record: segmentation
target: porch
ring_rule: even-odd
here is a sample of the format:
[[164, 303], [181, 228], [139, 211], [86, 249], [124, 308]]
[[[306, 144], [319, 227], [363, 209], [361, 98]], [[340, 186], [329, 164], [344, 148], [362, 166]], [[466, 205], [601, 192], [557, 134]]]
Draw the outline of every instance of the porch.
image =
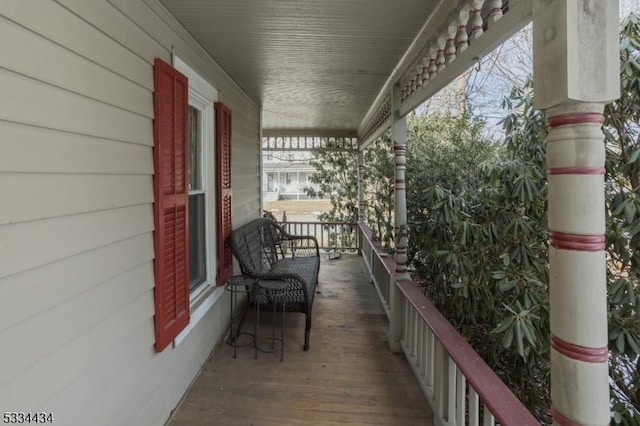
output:
[[[331, 260], [327, 254], [322, 255], [319, 286], [314, 307], [310, 351], [303, 352], [304, 315], [292, 313], [286, 316], [284, 363], [279, 363], [279, 353], [259, 353], [256, 361], [251, 346], [240, 347], [234, 360], [232, 347], [223, 342], [212, 353], [200, 374], [169, 421], [168, 425], [225, 424], [339, 424], [429, 425], [462, 424], [492, 426], [499, 424], [538, 425], [537, 421], [463, 338], [433, 306], [411, 280], [393, 280], [394, 261], [371, 236], [371, 229], [365, 224], [346, 224], [354, 228], [361, 255], [343, 253], [338, 259]], [[267, 314], [261, 317], [259, 336], [271, 336], [271, 316]], [[249, 311], [244, 331], [254, 323], [254, 312]], [[399, 342], [392, 341], [395, 332], [401, 336]]]
[[[427, 424], [431, 407], [434, 425], [536, 425], [532, 416], [411, 281], [407, 272], [406, 144], [408, 114], [532, 20], [537, 108], [547, 112], [550, 261], [552, 415], [558, 424], [606, 424], [610, 423], [608, 386], [604, 190], [603, 106], [618, 96], [617, 2], [517, 0], [294, 1], [237, 0], [59, 0], [50, 2], [0, 2], [0, 33], [5, 41], [0, 56], [0, 195], [0, 302], [0, 409], [6, 414], [43, 413], [64, 425], [163, 424], [195, 377], [199, 377], [172, 419], [172, 424], [233, 424], [283, 422]], [[353, 226], [363, 256], [324, 262], [309, 351], [302, 352], [301, 314], [287, 316], [287, 345], [284, 363], [267, 353], [254, 360], [246, 347], [234, 361], [223, 339], [229, 316], [225, 277], [235, 273], [226, 234], [262, 214], [265, 172], [260, 161], [264, 137], [354, 138], [358, 157], [359, 223]], [[390, 128], [393, 135], [395, 258], [383, 253], [364, 223], [363, 151]]]
[[[304, 315], [292, 313], [286, 316], [284, 363], [279, 363], [279, 353], [259, 353], [257, 361], [253, 359], [253, 349], [248, 346], [238, 348], [237, 359], [233, 359], [233, 348], [223, 342], [216, 348], [170, 422], [171, 426], [208, 424], [225, 425], [340, 424], [431, 425], [431, 409], [404, 356], [389, 352], [386, 343], [387, 318], [373, 286], [362, 258], [354, 254], [343, 255], [340, 259], [330, 260], [323, 254], [320, 275], [320, 285], [315, 299], [310, 351], [303, 352]], [[261, 315], [260, 335], [265, 337], [271, 334], [271, 315]], [[250, 329], [255, 319], [252, 311], [247, 317], [244, 330]]]

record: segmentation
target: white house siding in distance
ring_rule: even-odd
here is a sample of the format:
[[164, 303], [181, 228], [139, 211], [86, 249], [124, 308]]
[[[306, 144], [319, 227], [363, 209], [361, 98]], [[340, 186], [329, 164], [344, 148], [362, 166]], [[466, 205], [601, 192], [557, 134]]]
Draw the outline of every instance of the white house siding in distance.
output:
[[228, 325], [228, 301], [218, 287], [213, 305], [182, 341], [157, 354], [154, 348], [153, 139], [153, 61], [157, 56], [170, 63], [172, 51], [218, 89], [219, 97], [233, 112], [233, 180], [244, 185], [234, 189], [234, 226], [258, 216], [260, 205], [259, 146], [259, 108], [238, 89], [224, 72], [154, 0], [5, 0], [0, 3], [0, 252], [0, 412], [51, 412], [56, 425], [163, 425]]

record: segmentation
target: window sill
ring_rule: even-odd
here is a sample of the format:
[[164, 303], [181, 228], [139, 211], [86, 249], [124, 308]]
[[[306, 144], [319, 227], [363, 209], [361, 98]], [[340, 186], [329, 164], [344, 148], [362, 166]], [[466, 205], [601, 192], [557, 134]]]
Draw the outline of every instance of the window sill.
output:
[[189, 323], [176, 337], [173, 342], [174, 348], [178, 346], [188, 335], [191, 331], [206, 314], [211, 309], [224, 293], [224, 287], [222, 286], [215, 287], [210, 284], [206, 283], [201, 285], [201, 288], [197, 290], [191, 295], [190, 306], [190, 319]]

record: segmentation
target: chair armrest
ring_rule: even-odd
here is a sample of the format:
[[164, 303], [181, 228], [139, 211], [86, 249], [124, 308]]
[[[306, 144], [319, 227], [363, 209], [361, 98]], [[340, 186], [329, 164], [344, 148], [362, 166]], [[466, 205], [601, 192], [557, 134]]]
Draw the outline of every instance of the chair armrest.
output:
[[309, 295], [307, 287], [304, 283], [303, 279], [298, 275], [294, 273], [283, 273], [273, 274], [268, 273], [264, 274], [258, 274], [251, 276], [259, 280], [278, 281], [282, 281], [287, 283], [286, 289], [290, 291], [300, 291], [303, 293], [305, 301], [309, 299]]
[[319, 246], [317, 240], [314, 236], [302, 236], [286, 235], [285, 241], [286, 240], [290, 241], [290, 246], [292, 257], [320, 257]]

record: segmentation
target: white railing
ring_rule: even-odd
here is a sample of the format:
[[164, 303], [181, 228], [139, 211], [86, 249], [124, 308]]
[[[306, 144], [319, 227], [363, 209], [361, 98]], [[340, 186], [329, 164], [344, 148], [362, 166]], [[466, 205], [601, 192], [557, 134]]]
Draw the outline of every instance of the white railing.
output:
[[[398, 330], [399, 343], [421, 386], [433, 411], [435, 426], [493, 426], [497, 424], [504, 426], [522, 426], [539, 425], [537, 420], [498, 377], [422, 292], [410, 279], [395, 279], [393, 258], [387, 255], [379, 244], [371, 239], [371, 230], [366, 224], [360, 224], [362, 254], [390, 321], [390, 330]], [[391, 303], [391, 298], [399, 298], [401, 303]], [[395, 308], [401, 312], [392, 312]]]
[[354, 252], [358, 250], [359, 245], [358, 236], [359, 238], [358, 225], [354, 222], [331, 222], [309, 221], [289, 221], [281, 222], [278, 224], [283, 227], [289, 234], [294, 235], [314, 236], [317, 240], [320, 248], [329, 251]]
[[361, 249], [362, 255], [368, 270], [388, 317], [390, 313], [390, 292], [392, 275], [394, 270], [394, 259], [386, 253], [379, 242], [375, 239], [371, 229], [365, 224], [360, 224], [360, 233]]

